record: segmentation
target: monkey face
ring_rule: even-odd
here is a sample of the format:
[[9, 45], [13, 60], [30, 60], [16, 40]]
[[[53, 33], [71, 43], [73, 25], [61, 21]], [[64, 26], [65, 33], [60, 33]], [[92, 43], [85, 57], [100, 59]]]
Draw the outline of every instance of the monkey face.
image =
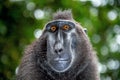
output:
[[73, 22], [66, 20], [57, 20], [55, 21], [49, 22], [46, 26], [45, 30], [47, 31], [47, 61], [49, 65], [54, 71], [59, 72], [64, 72], [69, 69], [72, 65], [74, 61], [75, 54], [77, 42], [76, 33], [75, 24]]

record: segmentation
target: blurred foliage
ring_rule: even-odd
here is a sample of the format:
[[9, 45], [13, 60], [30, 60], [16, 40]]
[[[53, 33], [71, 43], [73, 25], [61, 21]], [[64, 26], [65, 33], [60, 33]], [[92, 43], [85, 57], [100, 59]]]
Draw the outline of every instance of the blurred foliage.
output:
[[101, 80], [120, 80], [120, 1], [118, 0], [93, 0], [89, 1], [85, 0], [0, 0], [0, 80], [13, 80], [15, 76], [15, 73], [16, 69], [20, 62], [20, 60], [23, 54], [24, 48], [33, 41], [35, 40], [36, 36], [40, 36], [40, 29], [42, 29], [47, 21], [49, 21], [52, 17], [51, 18], [52, 13], [59, 9], [72, 9], [73, 15], [75, 20], [81, 23], [81, 25], [87, 28], [88, 30], [88, 35], [90, 38], [94, 48], [96, 51], [99, 58], [99, 70], [101, 74]]

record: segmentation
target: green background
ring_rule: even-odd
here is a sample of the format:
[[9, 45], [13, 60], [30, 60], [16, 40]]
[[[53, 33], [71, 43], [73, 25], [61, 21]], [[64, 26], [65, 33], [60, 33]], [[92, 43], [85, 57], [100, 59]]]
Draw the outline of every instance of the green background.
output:
[[0, 80], [13, 80], [15, 76], [16, 69], [18, 66], [24, 50], [26, 46], [36, 39], [40, 35], [41, 31], [45, 24], [46, 23], [52, 18], [52, 14], [59, 9], [65, 10], [66, 9], [72, 9], [72, 12], [75, 20], [80, 23], [83, 27], [87, 28], [89, 37], [93, 46], [97, 53], [97, 55], [99, 59], [99, 68], [101, 79], [102, 80], [120, 80], [120, 0], [70, 0], [0, 0]]

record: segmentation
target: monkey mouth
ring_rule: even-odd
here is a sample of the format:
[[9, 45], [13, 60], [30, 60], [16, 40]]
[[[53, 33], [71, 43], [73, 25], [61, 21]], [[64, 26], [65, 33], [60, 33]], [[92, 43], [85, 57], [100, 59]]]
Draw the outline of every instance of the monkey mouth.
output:
[[55, 58], [54, 61], [59, 61], [57, 62], [62, 61], [69, 61], [71, 59], [59, 58]]
[[53, 60], [49, 63], [52, 69], [57, 72], [65, 72], [69, 67], [71, 63], [71, 60], [69, 59], [59, 58], [57, 58]]
[[55, 58], [53, 61], [56, 63], [66, 63], [72, 61], [70, 59], [62, 58]]

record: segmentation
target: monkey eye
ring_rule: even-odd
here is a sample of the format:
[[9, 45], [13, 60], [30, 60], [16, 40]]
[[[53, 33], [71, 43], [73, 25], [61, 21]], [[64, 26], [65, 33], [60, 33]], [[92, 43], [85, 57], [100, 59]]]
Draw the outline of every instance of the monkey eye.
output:
[[51, 26], [50, 30], [53, 32], [55, 32], [57, 28], [55, 27], [57, 26]]
[[70, 26], [69, 25], [65, 25], [61, 28], [64, 30], [69, 30], [70, 28]]

